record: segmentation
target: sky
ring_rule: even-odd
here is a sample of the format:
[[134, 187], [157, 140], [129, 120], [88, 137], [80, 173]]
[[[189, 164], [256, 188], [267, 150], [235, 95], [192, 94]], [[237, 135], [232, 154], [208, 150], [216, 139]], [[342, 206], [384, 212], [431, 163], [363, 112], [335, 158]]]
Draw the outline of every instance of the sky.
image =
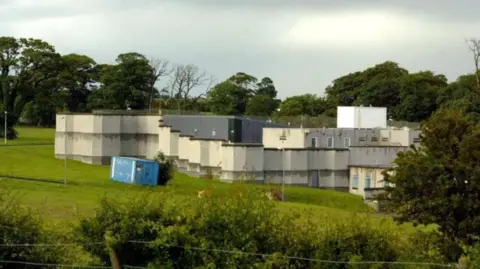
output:
[[193, 64], [213, 75], [219, 82], [238, 72], [245, 72], [259, 78], [267, 76], [274, 80], [280, 98], [306, 93], [322, 96], [326, 87], [336, 78], [352, 72], [359, 71], [385, 61], [395, 61], [411, 72], [429, 70], [446, 75], [451, 82], [460, 75], [473, 72], [474, 67], [472, 57], [465, 42], [465, 38], [480, 38], [480, 18], [475, 12], [480, 9], [480, 0], [402, 0], [193, 0], [0, 0], [0, 27], [2, 35], [40, 38], [52, 44], [62, 54], [73, 53], [86, 54], [100, 63], [112, 63], [119, 53], [135, 51], [152, 58], [164, 59], [176, 64]]

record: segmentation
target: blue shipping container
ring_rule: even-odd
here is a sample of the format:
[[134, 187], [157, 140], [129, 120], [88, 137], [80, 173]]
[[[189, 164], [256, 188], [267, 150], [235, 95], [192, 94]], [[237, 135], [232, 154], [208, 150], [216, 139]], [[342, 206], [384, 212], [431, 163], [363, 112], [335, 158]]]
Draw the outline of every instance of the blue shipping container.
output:
[[145, 185], [158, 185], [159, 163], [155, 161], [124, 157], [114, 156], [116, 157], [112, 157], [111, 168], [110, 172], [112, 180], [119, 182], [130, 184]]

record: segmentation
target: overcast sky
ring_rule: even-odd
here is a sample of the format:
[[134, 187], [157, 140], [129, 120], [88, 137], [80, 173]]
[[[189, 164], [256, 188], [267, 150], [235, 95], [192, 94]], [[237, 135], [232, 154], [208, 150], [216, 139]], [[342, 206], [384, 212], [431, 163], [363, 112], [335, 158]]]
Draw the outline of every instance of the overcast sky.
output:
[[473, 62], [463, 39], [471, 37], [480, 38], [480, 18], [477, 13], [480, 8], [480, 0], [387, 0], [154, 0], [0, 0], [0, 27], [2, 35], [40, 38], [54, 45], [59, 52], [87, 54], [100, 63], [112, 62], [119, 53], [133, 51], [142, 53], [149, 57], [163, 58], [179, 64], [194, 64], [211, 73], [221, 81], [239, 70], [259, 77], [270, 76], [276, 84], [280, 97], [305, 93], [323, 94], [325, 88], [337, 77], [389, 60], [395, 61], [412, 72], [428, 69], [445, 75], [451, 80], [455, 80], [458, 75], [473, 72]]

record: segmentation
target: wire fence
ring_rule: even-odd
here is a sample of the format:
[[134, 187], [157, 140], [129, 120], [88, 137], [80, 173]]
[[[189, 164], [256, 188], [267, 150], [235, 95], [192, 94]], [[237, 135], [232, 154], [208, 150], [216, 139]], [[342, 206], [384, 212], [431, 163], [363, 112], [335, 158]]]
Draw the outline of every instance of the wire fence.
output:
[[[449, 268], [457, 268], [457, 265], [453, 264], [434, 263], [413, 261], [346, 261], [326, 260], [304, 257], [272, 254], [270, 253], [262, 253], [223, 249], [188, 246], [184, 246], [172, 244], [168, 244], [155, 241], [129, 240], [123, 243], [160, 246], [166, 247], [205, 252], [213, 252], [226, 254], [251, 256], [264, 258], [273, 257], [291, 260], [306, 261], [322, 264], [363, 265], [373, 265], [377, 264], [386, 265], [404, 265]], [[57, 267], [80, 268], [112, 268], [112, 265], [88, 265], [66, 264], [43, 263], [24, 261], [0, 260], [0, 264], [13, 264], [46, 267]], [[107, 246], [106, 242], [95, 242], [86, 244], [70, 243], [46, 244], [0, 244], [0, 247], [5, 248], [32, 247], [61, 246], [74, 246], [103, 245]], [[125, 268], [146, 268], [146, 267], [127, 265], [121, 265]]]

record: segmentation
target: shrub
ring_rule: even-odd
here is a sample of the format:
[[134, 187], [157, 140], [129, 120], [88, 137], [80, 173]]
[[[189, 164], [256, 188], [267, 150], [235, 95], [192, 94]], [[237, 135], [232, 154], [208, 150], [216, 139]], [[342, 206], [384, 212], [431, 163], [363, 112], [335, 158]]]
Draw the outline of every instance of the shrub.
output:
[[[33, 245], [41, 243], [59, 243], [54, 241], [54, 234], [48, 233], [43, 229], [43, 224], [40, 218], [34, 213], [19, 206], [18, 197], [13, 195], [9, 192], [0, 189], [0, 244], [12, 245], [10, 246], [0, 247], [0, 260], [7, 261], [46, 263], [58, 263], [62, 262], [60, 253], [57, 247], [43, 246], [13, 246], [16, 244], [22, 245], [29, 244]], [[25, 268], [26, 266], [19, 264], [6, 264], [0, 264], [0, 268]]]
[[176, 168], [175, 169], [175, 164], [173, 160], [167, 158], [165, 154], [162, 152], [160, 152], [156, 155], [155, 160], [160, 164], [158, 180], [158, 185], [165, 185], [173, 178]]
[[[123, 264], [134, 266], [149, 266], [153, 268], [322, 268], [332, 269], [343, 268], [423, 268], [420, 266], [410, 267], [406, 265], [376, 264], [359, 264], [354, 262], [375, 261], [441, 262], [445, 260], [438, 248], [435, 237], [421, 237], [416, 242], [404, 232], [399, 231], [397, 226], [383, 226], [364, 215], [360, 215], [341, 223], [333, 223], [327, 216], [320, 218], [302, 213], [303, 218], [299, 218], [300, 212], [282, 213], [277, 210], [277, 203], [267, 200], [263, 190], [250, 188], [245, 184], [232, 184], [232, 195], [225, 198], [213, 197], [182, 203], [166, 193], [155, 196], [144, 196], [132, 199], [127, 203], [120, 204], [113, 201], [104, 200], [94, 216], [83, 219], [77, 230], [81, 242], [102, 241], [107, 234], [111, 234], [112, 247]], [[86, 250], [108, 264], [109, 254], [104, 246], [86, 246]], [[342, 262], [344, 263], [324, 263], [287, 257], [296, 257]], [[147, 241], [151, 243], [132, 243], [131, 241]]]
[[[143, 195], [139, 197], [130, 197], [129, 203], [120, 203], [114, 200], [103, 199], [99, 208], [95, 210], [95, 216], [82, 218], [78, 226], [75, 230], [75, 233], [79, 243], [84, 244], [90, 242], [104, 242], [108, 236], [109, 246], [116, 252], [121, 264], [138, 265], [145, 265], [156, 257], [156, 251], [148, 245], [142, 244], [134, 244], [129, 242], [130, 240], [147, 241], [152, 241], [158, 238], [158, 233], [163, 229], [178, 223], [171, 212], [166, 211], [166, 203], [169, 201], [163, 197], [169, 194], [162, 193], [155, 197], [148, 195]], [[105, 264], [110, 264], [110, 254], [105, 245], [85, 245], [85, 250], [89, 252]]]

